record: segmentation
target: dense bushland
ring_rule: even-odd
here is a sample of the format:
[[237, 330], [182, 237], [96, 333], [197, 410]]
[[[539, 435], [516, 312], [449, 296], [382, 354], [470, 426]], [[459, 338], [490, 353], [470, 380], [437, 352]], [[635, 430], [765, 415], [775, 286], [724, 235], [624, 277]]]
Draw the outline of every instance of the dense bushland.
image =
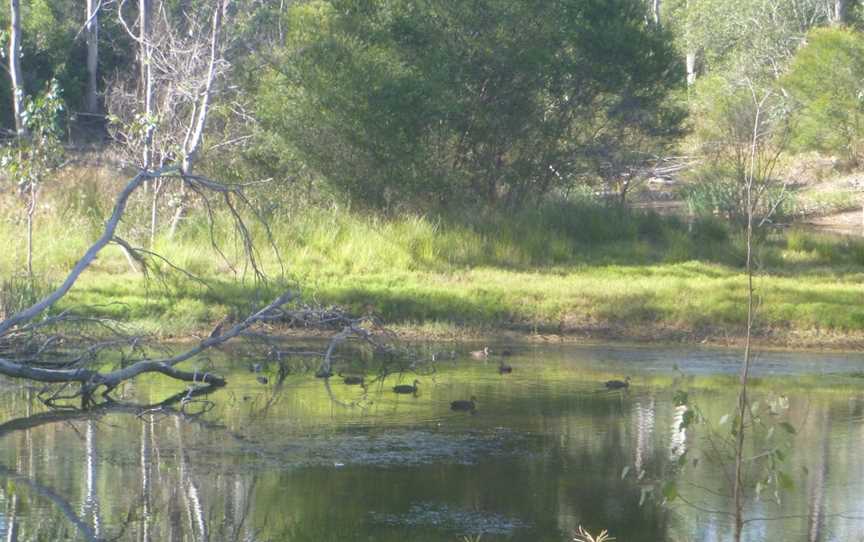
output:
[[[194, 170], [224, 181], [249, 184], [250, 199], [286, 259], [284, 278], [318, 301], [342, 303], [398, 322], [495, 325], [550, 329], [624, 325], [685, 329], [741, 324], [741, 294], [736, 285], [743, 259], [740, 228], [746, 205], [743, 187], [753, 177], [757, 186], [756, 213], [764, 226], [796, 218], [796, 152], [833, 153], [855, 168], [860, 146], [858, 80], [864, 78], [857, 4], [838, 15], [822, 0], [667, 0], [659, 13], [643, 0], [577, 0], [554, 3], [324, 0], [289, 2], [236, 0], [223, 6], [226, 23], [215, 56], [210, 117]], [[151, 166], [182, 166], [202, 86], [211, 2], [153, 2], [160, 18], [152, 27], [157, 108], [146, 114], [141, 79], [138, 6], [124, 3], [124, 29], [113, 2], [100, 10], [99, 88], [102, 116], [83, 115], [85, 94], [83, 11], [75, 2], [24, 2], [22, 60], [27, 107], [51, 121], [50, 138], [23, 139], [14, 135], [9, 78], [0, 78], [0, 125], [5, 129], [1, 240], [9, 248], [0, 260], [7, 285], [4, 307], [33, 296], [44, 284], [21, 283], [28, 215], [32, 220], [36, 279], [55, 281], [99, 230], [120, 178], [141, 166], [144, 146]], [[134, 201], [122, 226], [124, 240], [156, 250], [220, 287], [184, 286], [171, 278], [143, 283], [119, 250], [105, 259], [67, 302], [99, 304], [99, 314], [127, 316], [158, 329], [166, 317], [191, 329], [229, 313], [240, 313], [263, 294], [240, 260], [242, 245], [228, 221], [211, 222], [206, 206], [182, 189], [157, 186]], [[764, 229], [758, 262], [766, 271], [765, 325], [771, 328], [859, 330], [861, 319], [851, 307], [862, 265], [859, 241]], [[672, 171], [690, 211], [666, 217], [626, 206], [649, 177]], [[188, 46], [198, 52], [194, 85], [177, 63]], [[858, 205], [851, 190], [818, 195], [836, 207]], [[260, 254], [270, 275], [283, 276], [273, 254]], [[111, 165], [99, 172], [75, 164], [84, 159]], [[214, 242], [226, 258], [207, 253]], [[23, 186], [21, 171], [35, 172]], [[70, 143], [61, 161], [59, 142]], [[123, 303], [103, 303], [116, 295]]]

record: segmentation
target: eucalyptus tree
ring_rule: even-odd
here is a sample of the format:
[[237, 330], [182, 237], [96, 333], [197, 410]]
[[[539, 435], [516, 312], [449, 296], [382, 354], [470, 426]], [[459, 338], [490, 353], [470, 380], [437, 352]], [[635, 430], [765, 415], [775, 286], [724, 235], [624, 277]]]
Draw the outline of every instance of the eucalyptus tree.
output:
[[833, 7], [831, 15], [831, 19], [834, 24], [842, 24], [846, 22], [848, 6], [848, 0], [834, 0]]
[[85, 106], [88, 113], [95, 114], [99, 112], [98, 89], [98, 70], [99, 48], [99, 11], [103, 0], [86, 0], [86, 17], [84, 28], [86, 35], [86, 39], [87, 55], [86, 64], [88, 76], [85, 97]]
[[[145, 170], [176, 164], [184, 175], [191, 175], [204, 143], [205, 127], [210, 114], [215, 86], [226, 74], [228, 66], [223, 54], [223, 20], [228, 2], [205, 3], [188, 12], [176, 9], [164, 1], [154, 5], [152, 0], [138, 0], [137, 30], [125, 11], [125, 1], [119, 4], [118, 14], [123, 27], [138, 46], [139, 70], [137, 78], [131, 73], [119, 73], [110, 84], [107, 100], [110, 132], [118, 144], [127, 151], [130, 160]], [[188, 205], [185, 184], [180, 184], [169, 232], [173, 235]], [[157, 215], [163, 183], [159, 179], [152, 185], [150, 241], [152, 245], [157, 229]]]
[[[70, 122], [74, 125], [77, 112], [96, 113], [101, 109], [100, 99], [106, 76], [127, 69], [134, 56], [129, 40], [114, 16], [118, 3], [114, 0], [90, 0], [84, 1], [62, 0], [16, 0], [20, 9], [20, 34], [18, 59], [22, 61], [21, 76], [26, 95], [45, 88], [53, 78], [58, 81], [70, 110]], [[8, 75], [9, 52], [10, 2], [0, 12], [0, 40], [2, 44], [3, 76], [0, 80], [0, 124], [4, 128], [15, 127], [12, 99], [11, 79]], [[98, 124], [102, 118], [95, 117]]]
[[748, 77], [770, 76], [778, 79], [811, 28], [828, 23], [833, 18], [831, 6], [823, 0], [668, 0], [666, 4], [666, 24], [673, 31], [679, 48], [686, 57], [686, 68], [688, 83], [693, 84], [701, 73], [716, 73], [728, 70], [749, 69]]
[[12, 92], [14, 121], [17, 135], [21, 137], [26, 135], [26, 128], [23, 121], [25, 92], [21, 67], [21, 34], [22, 30], [20, 0], [10, 0], [9, 48], [8, 55], [9, 74], [11, 79], [11, 88]]

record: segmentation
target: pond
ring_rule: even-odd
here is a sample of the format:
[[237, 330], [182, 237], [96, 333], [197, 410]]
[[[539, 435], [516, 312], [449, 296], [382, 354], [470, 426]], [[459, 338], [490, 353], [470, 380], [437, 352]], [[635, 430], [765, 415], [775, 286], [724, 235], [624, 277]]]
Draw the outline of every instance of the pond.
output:
[[[235, 357], [214, 359], [215, 369], [228, 376], [230, 386], [185, 405], [144, 411], [122, 407], [83, 415], [73, 412], [47, 412], [31, 400], [33, 393], [8, 380], [0, 384], [0, 535], [6, 540], [131, 540], [358, 541], [571, 540], [580, 524], [595, 534], [605, 528], [620, 542], [730, 540], [731, 532], [728, 445], [739, 353], [732, 350], [514, 344], [506, 362], [515, 370], [499, 375], [496, 357], [480, 362], [464, 353], [477, 345], [456, 345], [457, 359], [437, 362], [434, 373], [392, 375], [364, 390], [332, 377], [328, 385], [308, 373], [291, 374], [279, 385], [272, 365], [257, 373]], [[747, 540], [849, 541], [864, 538], [864, 463], [858, 454], [864, 439], [864, 378], [860, 378], [861, 355], [772, 353], [758, 357], [753, 388], [754, 410], [762, 413], [745, 454], [748, 461]], [[153, 404], [183, 389], [156, 376], [125, 387], [122, 401]], [[476, 413], [451, 411], [450, 402], [476, 396]], [[604, 380], [632, 376], [630, 389], [607, 391]], [[393, 394], [393, 385], [410, 383], [420, 379], [417, 396]], [[690, 411], [705, 421], [681, 428]]]

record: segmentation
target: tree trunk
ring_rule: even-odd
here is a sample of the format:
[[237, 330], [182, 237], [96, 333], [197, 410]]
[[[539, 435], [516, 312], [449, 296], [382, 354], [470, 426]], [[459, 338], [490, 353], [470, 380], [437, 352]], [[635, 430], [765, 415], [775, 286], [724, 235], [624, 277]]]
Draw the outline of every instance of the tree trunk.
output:
[[27, 213], [27, 234], [26, 238], [27, 264], [27, 270], [28, 276], [32, 281], [33, 277], [33, 232], [34, 216], [37, 203], [36, 199], [37, 195], [35, 183], [31, 181], [29, 184], [29, 199]]
[[691, 51], [686, 54], [686, 77], [687, 85], [691, 86], [695, 83], [696, 77], [696, 72], [697, 56], [695, 51]]
[[150, 40], [151, 26], [151, 0], [139, 0], [139, 34], [141, 81], [142, 96], [144, 104], [144, 114], [147, 121], [143, 145], [142, 167], [145, 171], [150, 169], [152, 165], [152, 144], [154, 128], [152, 124], [153, 106], [152, 48]]
[[832, 23], [836, 25], [841, 25], [846, 22], [847, 6], [847, 0], [834, 0], [833, 10], [832, 15]]
[[654, 23], [659, 26], [661, 23], [661, 0], [652, 0], [652, 14]]
[[[181, 175], [190, 175], [201, 146], [208, 113], [213, 83], [216, 76], [216, 65], [219, 60], [220, 52], [220, 33], [222, 25], [224, 9], [224, 3], [214, 9], [210, 42], [210, 56], [206, 81], [197, 110], [198, 115], [196, 121], [187, 132], [184, 145], [184, 154], [180, 169]], [[186, 202], [187, 196], [184, 183], [181, 187], [180, 199], [169, 230], [169, 238], [173, 238], [180, 223], [183, 219], [186, 211]]]
[[198, 115], [194, 125], [187, 134], [181, 169], [182, 174], [191, 174], [193, 166], [201, 147], [207, 116], [209, 112], [209, 104], [212, 92], [212, 87], [216, 74], [216, 65], [219, 60], [220, 52], [220, 35], [223, 11], [219, 6], [214, 9], [210, 42], [210, 57], [206, 82], [198, 106]]
[[85, 105], [88, 113], [95, 114], [99, 112], [97, 71], [98, 67], [98, 36], [99, 32], [98, 19], [98, 4], [97, 0], [87, 0], [87, 19], [85, 27], [86, 32], [87, 62], [88, 82], [86, 92]]
[[24, 95], [23, 80], [20, 63], [21, 59], [21, 27], [20, 0], [10, 0], [10, 18], [9, 63], [9, 71], [11, 76], [11, 80], [16, 131], [19, 137], [26, 135], [27, 131], [23, 121]]
[[157, 228], [158, 224], [158, 206], [160, 193], [163, 185], [162, 179], [156, 179], [149, 184], [152, 192], [150, 226], [150, 249], [154, 248]]

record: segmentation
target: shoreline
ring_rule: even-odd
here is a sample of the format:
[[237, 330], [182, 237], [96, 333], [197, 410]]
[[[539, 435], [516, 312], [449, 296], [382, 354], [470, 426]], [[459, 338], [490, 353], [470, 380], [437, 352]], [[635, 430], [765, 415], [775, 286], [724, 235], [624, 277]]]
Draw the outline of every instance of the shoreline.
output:
[[[668, 327], [653, 328], [646, 333], [637, 333], [622, 326], [565, 329], [563, 333], [535, 332], [525, 328], [489, 327], [465, 327], [434, 331], [426, 329], [421, 325], [398, 325], [390, 327], [385, 326], [398, 340], [408, 342], [456, 342], [470, 344], [488, 343], [495, 344], [521, 343], [525, 344], [608, 345], [699, 347], [727, 349], [744, 349], [744, 335], [721, 334], [717, 330], [696, 332]], [[864, 334], [800, 332], [785, 330], [776, 330], [753, 335], [753, 348], [765, 351], [783, 351], [849, 353], [864, 353]], [[276, 328], [273, 335], [281, 339], [305, 339], [326, 340], [331, 334], [320, 331], [281, 329]], [[185, 337], [171, 337], [182, 342], [196, 340], [191, 334]]]

